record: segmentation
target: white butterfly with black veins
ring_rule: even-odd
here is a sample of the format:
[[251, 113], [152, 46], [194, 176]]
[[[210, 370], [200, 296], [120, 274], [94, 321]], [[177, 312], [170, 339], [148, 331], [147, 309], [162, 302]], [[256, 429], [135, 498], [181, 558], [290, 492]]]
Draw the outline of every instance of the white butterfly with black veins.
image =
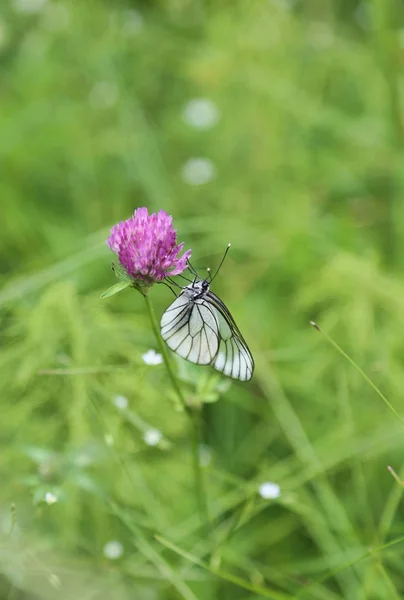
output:
[[179, 295], [163, 314], [161, 320], [161, 335], [171, 350], [183, 358], [193, 363], [201, 365], [210, 365], [227, 376], [244, 381], [251, 380], [254, 369], [254, 361], [250, 351], [233, 318], [226, 306], [210, 289], [210, 285], [220, 268], [230, 246], [230, 243], [214, 277], [210, 277], [210, 281], [200, 278], [190, 265], [194, 279], [189, 285], [182, 287]]

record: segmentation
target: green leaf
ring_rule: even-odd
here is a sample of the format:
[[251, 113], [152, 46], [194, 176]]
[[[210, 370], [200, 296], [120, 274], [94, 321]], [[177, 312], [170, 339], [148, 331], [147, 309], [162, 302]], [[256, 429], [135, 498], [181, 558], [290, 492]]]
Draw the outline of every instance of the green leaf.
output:
[[121, 281], [108, 289], [102, 294], [101, 294], [100, 298], [103, 299], [110, 297], [120, 292], [133, 284], [132, 283], [131, 281]]
[[197, 557], [187, 552], [159, 535], [154, 535], [155, 539], [161, 544], [192, 563], [211, 573], [240, 587], [253, 592], [261, 597], [269, 598], [273, 600], [292, 600], [292, 596], [260, 585], [256, 585], [247, 580], [245, 580], [238, 576], [214, 567], [204, 562]]

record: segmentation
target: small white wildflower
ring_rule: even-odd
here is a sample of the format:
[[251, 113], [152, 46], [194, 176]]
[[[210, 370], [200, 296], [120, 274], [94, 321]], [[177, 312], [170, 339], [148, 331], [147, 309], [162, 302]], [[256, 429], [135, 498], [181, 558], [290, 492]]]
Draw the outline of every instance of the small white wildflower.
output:
[[47, 0], [13, 0], [13, 5], [14, 9], [18, 12], [25, 13], [35, 13], [39, 12], [44, 8], [47, 3]]
[[51, 505], [57, 502], [58, 500], [58, 496], [52, 492], [46, 492], [45, 495], [45, 500], [46, 504]]
[[275, 483], [271, 482], [263, 482], [259, 487], [259, 493], [262, 498], [267, 499], [275, 499], [281, 496], [281, 490], [279, 485]]
[[216, 175], [216, 169], [211, 160], [204, 158], [190, 158], [183, 166], [181, 170], [181, 176], [186, 183], [197, 186], [208, 183], [214, 179]]
[[43, 21], [45, 28], [51, 31], [55, 31], [64, 29], [69, 25], [70, 21], [70, 14], [68, 8], [64, 5], [59, 2], [57, 3], [52, 3], [47, 6], [43, 16]]
[[151, 429], [148, 429], [144, 432], [143, 437], [145, 443], [150, 446], [157, 446], [163, 437], [161, 431], [158, 430], [153, 428], [149, 428]]
[[118, 540], [113, 540], [106, 543], [103, 548], [103, 553], [105, 557], [111, 560], [116, 560], [120, 558], [123, 554], [124, 550], [123, 545]]
[[163, 362], [163, 358], [161, 354], [157, 353], [154, 349], [149, 349], [146, 353], [142, 354], [142, 358], [144, 362], [148, 365], [158, 365], [162, 363]]
[[134, 9], [128, 10], [125, 14], [125, 20], [122, 28], [122, 32], [129, 37], [133, 36], [138, 35], [144, 26], [144, 22], [142, 14], [138, 11]]
[[116, 395], [113, 401], [115, 406], [118, 410], [125, 410], [128, 406], [128, 399], [124, 396], [120, 395]]
[[205, 98], [196, 98], [187, 103], [183, 111], [183, 118], [186, 123], [198, 129], [207, 129], [216, 125], [220, 118], [220, 112], [216, 104], [212, 100]]
[[118, 101], [119, 95], [119, 89], [117, 85], [113, 82], [109, 81], [100, 81], [95, 83], [89, 94], [89, 100], [91, 105], [96, 108], [102, 109], [106, 109], [112, 107]]

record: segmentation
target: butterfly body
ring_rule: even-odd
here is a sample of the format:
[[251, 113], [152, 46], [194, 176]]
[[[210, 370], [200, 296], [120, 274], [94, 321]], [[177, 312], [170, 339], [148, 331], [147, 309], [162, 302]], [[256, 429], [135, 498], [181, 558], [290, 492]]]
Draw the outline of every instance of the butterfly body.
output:
[[201, 280], [187, 286], [183, 288], [182, 294], [186, 295], [189, 299], [195, 301], [199, 299], [203, 299], [206, 293], [209, 292], [209, 288], [210, 288], [208, 280]]
[[206, 280], [196, 278], [191, 284], [182, 288], [179, 295], [163, 314], [161, 321], [161, 335], [170, 348], [180, 356], [193, 363], [204, 365], [211, 365], [217, 370], [230, 377], [244, 381], [251, 379], [254, 368], [254, 361], [246, 343], [225, 304], [210, 289], [210, 283]]

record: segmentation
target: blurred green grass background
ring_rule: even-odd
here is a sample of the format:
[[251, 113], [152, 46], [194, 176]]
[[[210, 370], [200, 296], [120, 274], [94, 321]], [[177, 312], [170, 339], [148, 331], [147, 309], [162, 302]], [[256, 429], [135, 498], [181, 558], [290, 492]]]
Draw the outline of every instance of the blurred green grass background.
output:
[[[331, 600], [374, 600], [404, 597], [404, 519], [401, 490], [386, 469], [389, 464], [404, 476], [404, 428], [360, 375], [307, 321], [314, 319], [354, 358], [403, 416], [404, 234], [403, 120], [404, 8], [398, 0], [217, 0], [103, 1], [3, 0], [0, 9], [1, 292], [0, 597], [9, 600], [33, 599], [250, 600], [265, 597]], [[190, 398], [215, 388], [220, 399], [203, 406], [203, 462], [214, 532], [208, 537], [200, 528], [192, 485], [188, 423], [173, 405], [169, 381], [162, 366], [146, 366], [141, 355], [156, 346], [141, 296], [128, 291], [101, 303], [100, 294], [114, 282], [106, 239], [110, 227], [141, 206], [169, 211], [197, 269], [216, 266], [229, 240], [233, 247], [213, 287], [231, 309], [257, 360], [253, 382], [227, 386], [209, 370], [176, 363]], [[156, 533], [210, 566], [216, 574], [164, 547], [155, 537]], [[159, 316], [173, 298], [165, 287], [157, 285], [151, 294]], [[264, 499], [258, 490], [265, 481], [281, 486], [278, 499]], [[245, 583], [226, 581], [226, 573], [239, 577]]]

